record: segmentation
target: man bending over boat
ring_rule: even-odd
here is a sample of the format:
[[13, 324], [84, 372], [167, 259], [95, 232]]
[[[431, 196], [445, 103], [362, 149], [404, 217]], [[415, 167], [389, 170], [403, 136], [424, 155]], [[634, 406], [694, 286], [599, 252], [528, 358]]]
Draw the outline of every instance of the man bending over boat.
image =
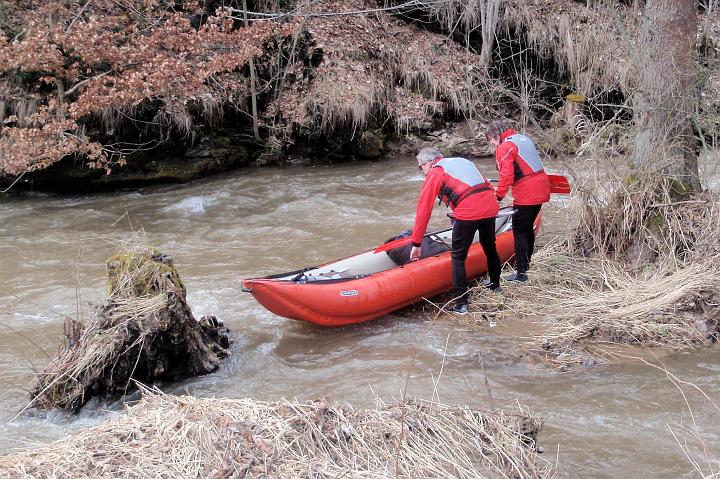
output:
[[456, 299], [451, 311], [463, 314], [468, 313], [467, 280], [465, 262], [476, 231], [479, 231], [479, 239], [487, 259], [489, 280], [488, 287], [496, 292], [501, 292], [499, 281], [501, 266], [495, 243], [495, 221], [499, 208], [492, 186], [480, 173], [473, 163], [463, 158], [444, 158], [437, 148], [424, 148], [417, 154], [418, 166], [425, 176], [416, 210], [416, 216], [411, 238], [413, 246], [410, 255], [411, 260], [419, 259], [421, 255], [421, 243], [431, 216], [435, 198], [444, 203], [453, 210], [454, 215], [451, 252], [452, 266], [453, 294]]
[[512, 188], [514, 213], [512, 223], [514, 243], [516, 272], [504, 279], [514, 282], [525, 282], [528, 278], [527, 273], [534, 248], [535, 235], [534, 224], [542, 205], [550, 200], [550, 183], [539, 154], [532, 140], [510, 128], [507, 128], [503, 121], [498, 120], [491, 123], [487, 128], [486, 137], [496, 149], [496, 165], [499, 172], [499, 180], [495, 192], [498, 201], [502, 201], [511, 186]]

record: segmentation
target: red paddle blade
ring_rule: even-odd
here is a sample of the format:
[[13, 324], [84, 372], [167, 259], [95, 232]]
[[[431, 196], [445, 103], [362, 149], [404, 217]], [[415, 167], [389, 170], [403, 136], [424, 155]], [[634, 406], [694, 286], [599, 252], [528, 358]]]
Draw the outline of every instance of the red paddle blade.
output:
[[411, 242], [411, 237], [403, 238], [394, 240], [379, 246], [374, 251], [374, 253], [378, 253], [391, 250], [397, 247], [403, 246]]
[[550, 184], [550, 189], [551, 193], [564, 194], [571, 194], [571, 188], [568, 180], [566, 176], [560, 175], [554, 175], [550, 174], [548, 176]]

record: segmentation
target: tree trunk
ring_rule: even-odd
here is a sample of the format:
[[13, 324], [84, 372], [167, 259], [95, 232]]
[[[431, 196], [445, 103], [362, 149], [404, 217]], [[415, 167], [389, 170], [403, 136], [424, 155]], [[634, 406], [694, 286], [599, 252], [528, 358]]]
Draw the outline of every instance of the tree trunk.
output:
[[[249, 60], [250, 76], [251, 100], [251, 108], [253, 123], [254, 138], [257, 142], [261, 142], [261, 138], [259, 132], [259, 127], [257, 107], [256, 80], [256, 72], [252, 55]], [[243, 0], [242, 7], [243, 5], [243, 14], [244, 26], [248, 28], [247, 9], [247, 1]]]
[[492, 60], [492, 54], [497, 26], [499, 21], [501, 4], [503, 0], [484, 0], [484, 2], [480, 2], [482, 13], [481, 22], [482, 44], [480, 55], [480, 64], [486, 67], [491, 66]]
[[696, 142], [692, 128], [692, 119], [695, 114], [698, 95], [698, 75], [695, 56], [695, 40], [697, 25], [697, 4], [688, 0], [647, 0], [644, 16], [637, 40], [635, 63], [638, 69], [638, 85], [633, 97], [634, 119], [637, 130], [635, 141], [634, 163], [638, 166], [652, 166], [692, 189], [699, 189], [698, 166], [695, 146]]

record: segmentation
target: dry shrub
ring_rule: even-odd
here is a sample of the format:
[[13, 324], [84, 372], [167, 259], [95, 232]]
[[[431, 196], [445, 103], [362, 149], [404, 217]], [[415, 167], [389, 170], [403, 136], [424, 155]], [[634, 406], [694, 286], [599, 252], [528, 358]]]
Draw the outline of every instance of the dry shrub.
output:
[[302, 403], [293, 401], [263, 402], [250, 399], [205, 399], [146, 393], [143, 399], [120, 416], [95, 427], [79, 432], [39, 450], [8, 455], [0, 459], [0, 474], [20, 478], [71, 477], [75, 478], [102, 477], [112, 478], [207, 477], [327, 478], [331, 477], [382, 478], [410, 477], [419, 478], [536, 478], [553, 476], [551, 466], [536, 455], [536, 436], [543, 423], [523, 410], [518, 414], [472, 410], [466, 407], [449, 407], [423, 402], [396, 403], [363, 410], [321, 401]]
[[185, 289], [169, 257], [165, 256], [141, 243], [108, 259], [109, 298], [99, 305], [86, 323], [70, 319], [65, 324], [66, 344], [48, 366], [35, 377], [32, 406], [43, 409], [60, 408], [76, 413], [91, 397], [114, 398], [136, 388], [133, 380], [149, 383], [158, 380], [174, 381], [191, 376], [216, 371], [221, 359], [227, 355], [227, 335], [214, 318], [204, 318], [198, 323], [185, 300]]
[[298, 3], [298, 15], [309, 15], [302, 24], [312, 37], [313, 52], [319, 63], [311, 69], [298, 70], [297, 66], [289, 65], [281, 97], [268, 112], [273, 115], [279, 110], [287, 128], [293, 126], [327, 134], [340, 130], [358, 134], [370, 124], [394, 126], [398, 132], [420, 127], [428, 128], [433, 115], [453, 114], [473, 116], [495, 102], [491, 81], [485, 69], [479, 67], [479, 55], [470, 52], [444, 35], [435, 34], [404, 22], [388, 13], [378, 12], [362, 15], [312, 16], [325, 14], [377, 9], [377, 4], [366, 0], [324, 0], [310, 4]]
[[539, 0], [507, 0], [502, 25], [510, 35], [514, 31], [525, 32], [528, 42], [539, 54], [553, 57], [561, 69], [570, 73], [577, 90], [586, 95], [605, 90], [618, 89], [628, 91], [634, 82], [631, 61], [632, 38], [637, 27], [636, 21], [638, 16], [619, 2], [598, 2], [596, 8], [590, 8], [571, 0], [563, 0], [550, 2]]
[[598, 253], [605, 256], [622, 257], [633, 244], [644, 242], [652, 233], [648, 228], [647, 220], [650, 214], [650, 205], [655, 203], [662, 187], [662, 177], [658, 175], [637, 175], [627, 176], [625, 181], [613, 172], [598, 174], [597, 170], [573, 185], [577, 196], [575, 204], [577, 224], [574, 229], [570, 243], [572, 251], [582, 256]]
[[603, 122], [586, 122], [586, 135], [575, 159], [565, 164], [571, 172], [573, 193], [570, 203], [570, 215], [575, 221], [569, 240], [571, 251], [581, 256], [593, 254], [626, 261], [636, 267], [655, 261], [679, 264], [703, 256], [714, 255], [719, 252], [720, 231], [716, 226], [720, 213], [720, 197], [710, 192], [694, 192], [683, 182], [667, 174], [678, 160], [668, 154], [660, 154], [645, 166], [631, 164], [630, 159], [637, 130], [631, 123], [617, 123], [613, 119]]
[[590, 165], [584, 177], [577, 178], [573, 185], [575, 197], [572, 203], [572, 215], [576, 221], [570, 240], [570, 251], [583, 257], [592, 254], [623, 260], [637, 268], [651, 262], [671, 263], [678, 265], [720, 253], [720, 230], [717, 226], [720, 215], [720, 197], [710, 192], [693, 193], [682, 183], [654, 170], [634, 168], [623, 173], [612, 168]]
[[[0, 175], [13, 176], [45, 168], [67, 157], [74, 156], [84, 160], [89, 167], [105, 167], [107, 174], [115, 164], [111, 160], [129, 153], [115, 148], [127, 134], [137, 139], [150, 137], [148, 142], [131, 151], [138, 151], [148, 144], [165, 140], [174, 135], [192, 143], [201, 118], [211, 123], [219, 120], [225, 107], [238, 107], [248, 97], [243, 71], [248, 62], [289, 34], [292, 24], [258, 20], [240, 29], [227, 9], [212, 1], [206, 7], [195, 2], [179, 2], [169, 9], [170, 3], [153, 1], [108, 2], [104, 1], [84, 2], [79, 0], [36, 2], [5, 0], [9, 15], [17, 18], [23, 30], [8, 38], [0, 31], [0, 82], [17, 84], [21, 92], [9, 98], [0, 85], [0, 160]], [[46, 111], [50, 116], [38, 126], [36, 118]], [[92, 132], [91, 139], [80, 134], [83, 126]], [[204, 18], [201, 25], [193, 25], [192, 18]], [[99, 118], [105, 132], [93, 126]], [[5, 119], [7, 109], [12, 109], [14, 114]], [[103, 147], [98, 141], [110, 143]]]

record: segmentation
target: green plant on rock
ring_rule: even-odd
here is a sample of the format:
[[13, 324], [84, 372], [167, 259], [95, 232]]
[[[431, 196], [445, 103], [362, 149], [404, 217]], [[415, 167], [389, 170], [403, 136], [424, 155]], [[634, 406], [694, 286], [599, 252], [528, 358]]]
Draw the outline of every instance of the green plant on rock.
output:
[[153, 296], [162, 293], [173, 292], [185, 299], [186, 295], [186, 289], [170, 257], [163, 254], [156, 248], [137, 251], [133, 250], [113, 255], [107, 260], [108, 292], [111, 296], [121, 292], [125, 295], [129, 294], [135, 297]]

